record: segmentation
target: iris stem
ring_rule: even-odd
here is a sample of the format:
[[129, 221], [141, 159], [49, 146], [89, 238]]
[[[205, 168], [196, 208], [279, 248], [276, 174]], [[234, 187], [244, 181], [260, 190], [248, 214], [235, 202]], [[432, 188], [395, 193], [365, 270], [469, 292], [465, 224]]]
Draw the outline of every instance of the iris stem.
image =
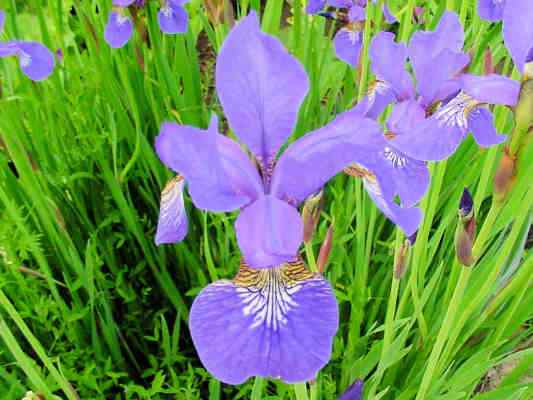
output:
[[266, 382], [267, 381], [263, 378], [258, 376], [255, 378], [252, 390], [251, 396], [251, 400], [261, 400], [264, 389]]
[[310, 270], [313, 272], [318, 272], [317, 264], [316, 263], [316, 259], [313, 250], [312, 245], [309, 241], [309, 243], [305, 243], [305, 251]]
[[309, 400], [308, 395], [306, 383], [302, 383], [293, 384], [295, 393], [296, 399], [297, 400]]

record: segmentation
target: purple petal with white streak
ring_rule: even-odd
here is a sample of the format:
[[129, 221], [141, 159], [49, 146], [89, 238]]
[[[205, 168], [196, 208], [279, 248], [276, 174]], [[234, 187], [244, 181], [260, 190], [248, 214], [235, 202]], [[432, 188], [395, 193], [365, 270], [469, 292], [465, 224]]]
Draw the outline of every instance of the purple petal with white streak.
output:
[[314, 379], [319, 370], [328, 362], [331, 355], [332, 341], [338, 327], [338, 307], [330, 285], [321, 275], [309, 273], [301, 263], [296, 262], [276, 268], [265, 270], [254, 270], [243, 266], [234, 281], [223, 280], [215, 282], [202, 290], [192, 305], [189, 322], [192, 339], [201, 361], [207, 370], [220, 381], [230, 384], [241, 384], [254, 375], [279, 379], [287, 383], [305, 382]]
[[291, 134], [296, 124], [299, 109], [308, 91], [309, 83], [306, 73], [301, 64], [287, 52], [279, 40], [260, 31], [258, 16], [252, 12], [238, 23], [225, 40], [217, 60], [216, 71], [216, 86], [218, 94], [231, 128], [236, 134], [262, 162], [264, 167], [274, 157], [279, 148]]
[[104, 37], [105, 40], [108, 45], [113, 48], [120, 48], [124, 46], [129, 40], [133, 33], [133, 23], [129, 17], [116, 12], [111, 12], [109, 17], [108, 22], [105, 28]]
[[18, 49], [17, 56], [18, 54], [20, 68], [27, 77], [34, 81], [40, 81], [49, 77], [52, 73], [54, 68], [55, 62], [53, 53], [50, 50], [40, 43], [34, 42], [17, 42]]
[[188, 224], [185, 206], [184, 204], [183, 193], [185, 182], [182, 177], [178, 176], [169, 181], [162, 193], [161, 197], [160, 210], [155, 240], [156, 245], [180, 242], [185, 238], [188, 230]]
[[158, 13], [158, 20], [161, 31], [167, 34], [172, 34], [185, 33], [188, 28], [188, 15], [186, 10], [180, 5], [169, 2], [168, 4], [160, 9]]
[[114, 5], [112, 6], [125, 7], [129, 6], [132, 4], [137, 0], [113, 0], [112, 4]]
[[294, 207], [272, 195], [267, 195], [261, 197], [249, 206], [242, 210], [235, 223], [237, 240], [245, 261], [253, 268], [267, 268], [295, 259], [303, 239], [303, 223], [300, 215]]
[[362, 36], [361, 32], [351, 30], [347, 28], [341, 28], [336, 34], [334, 38], [335, 54], [336, 52], [337, 57], [354, 68], [358, 66], [362, 45]]

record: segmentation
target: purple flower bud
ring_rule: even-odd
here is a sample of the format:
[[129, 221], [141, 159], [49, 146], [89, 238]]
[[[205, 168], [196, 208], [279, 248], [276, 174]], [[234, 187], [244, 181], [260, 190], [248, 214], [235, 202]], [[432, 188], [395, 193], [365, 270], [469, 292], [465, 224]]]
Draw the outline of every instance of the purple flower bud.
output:
[[415, 243], [417, 238], [418, 232], [418, 230], [411, 235], [407, 238], [411, 246], [414, 246]]
[[473, 204], [473, 199], [471, 194], [468, 189], [468, 188], [465, 187], [460, 201], [459, 209], [459, 213], [461, 217], [466, 217], [472, 212]]
[[55, 53], [56, 56], [59, 61], [62, 62], [64, 58], [64, 54], [61, 48], [58, 48]]
[[338, 400], [360, 400], [362, 399], [363, 389], [363, 380], [359, 379], [358, 379], [340, 396]]
[[509, 192], [514, 184], [516, 172], [516, 156], [510, 155], [508, 148], [506, 148], [503, 153], [500, 163], [494, 177], [494, 192], [496, 201], [503, 202]]

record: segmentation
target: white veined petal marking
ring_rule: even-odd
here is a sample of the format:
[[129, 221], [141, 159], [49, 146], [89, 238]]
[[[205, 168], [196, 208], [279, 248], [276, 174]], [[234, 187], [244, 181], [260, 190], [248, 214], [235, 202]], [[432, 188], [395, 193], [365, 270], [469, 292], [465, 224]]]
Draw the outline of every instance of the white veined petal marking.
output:
[[32, 57], [28, 54], [24, 52], [21, 50], [19, 53], [20, 66], [23, 68], [25, 68], [31, 65], [32, 61]]
[[161, 9], [162, 14], [167, 18], [169, 18], [173, 15], [173, 11], [171, 7], [169, 5], [167, 1], [166, 3]]
[[391, 163], [394, 168], [402, 168], [406, 166], [407, 164], [407, 157], [403, 156], [389, 147], [385, 147], [383, 153], [383, 157]]
[[357, 163], [353, 163], [344, 169], [344, 171], [347, 175], [358, 178], [362, 178], [365, 188], [377, 195], [380, 196], [382, 195], [381, 189], [377, 181], [375, 174], [366, 168], [361, 165]]
[[242, 299], [244, 316], [253, 315], [255, 319], [249, 329], [256, 328], [263, 325], [270, 329], [276, 331], [286, 324], [289, 312], [299, 306], [292, 296], [300, 290], [303, 281], [313, 279], [318, 276], [308, 270], [300, 259], [296, 261], [283, 264], [278, 267], [266, 269], [252, 269], [242, 262], [239, 272], [234, 281], [238, 295]]
[[[167, 183], [161, 194], [160, 213], [160, 219], [165, 220], [171, 220], [175, 223], [178, 223], [184, 211], [183, 189], [185, 182], [182, 176], [177, 175]], [[175, 212], [177, 208], [178, 213]]]
[[481, 104], [483, 103], [477, 100], [476, 100], [464, 92], [461, 92], [446, 104], [438, 109], [434, 115], [441, 125], [452, 126], [456, 126], [466, 130], [468, 122], [468, 117], [471, 111]]

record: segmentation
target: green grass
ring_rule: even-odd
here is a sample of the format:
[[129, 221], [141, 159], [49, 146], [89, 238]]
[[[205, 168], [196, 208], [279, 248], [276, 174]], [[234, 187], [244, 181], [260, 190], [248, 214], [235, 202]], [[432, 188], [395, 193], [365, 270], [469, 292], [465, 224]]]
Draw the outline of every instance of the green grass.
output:
[[[206, 128], [210, 112], [222, 113], [213, 90], [213, 61], [205, 48], [217, 51], [229, 29], [227, 22], [212, 26], [198, 0], [190, 3], [191, 25], [186, 36], [162, 36], [156, 22], [157, 3], [149, 6], [146, 20], [150, 46], [138, 36], [122, 50], [110, 50], [101, 38], [111, 1], [51, 0], [21, 1], [3, 0], [0, 4], [9, 14], [3, 38], [41, 39], [52, 51], [61, 47], [66, 55], [49, 80], [35, 84], [24, 78], [14, 60], [0, 60], [0, 360], [0, 398], [20, 400], [29, 389], [44, 395], [46, 399], [334, 399], [357, 377], [365, 380], [365, 398], [402, 400], [525, 399], [533, 397], [533, 387], [521, 379], [529, 373], [533, 352], [520, 346], [531, 337], [533, 254], [526, 244], [533, 217], [533, 194], [531, 186], [533, 147], [530, 140], [520, 150], [515, 184], [502, 203], [494, 199], [492, 182], [504, 145], [483, 151], [469, 138], [448, 161], [431, 165], [432, 185], [422, 202], [425, 218], [414, 247], [408, 250], [405, 276], [394, 279], [394, 259], [405, 240], [373, 205], [359, 183], [339, 174], [326, 188], [326, 204], [313, 243], [306, 249], [316, 257], [330, 223], [334, 225], [334, 243], [325, 275], [331, 281], [339, 302], [341, 321], [331, 360], [313, 383], [291, 386], [278, 381], [258, 379], [233, 387], [219, 383], [203, 369], [195, 353], [187, 327], [188, 310], [195, 295], [212, 280], [234, 276], [240, 259], [232, 226], [235, 214], [205, 214], [187, 204], [191, 230], [184, 243], [158, 248], [153, 243], [161, 190], [171, 174], [156, 157], [152, 143], [164, 119]], [[279, 24], [285, 13], [280, 0], [268, 0], [262, 16], [263, 30], [278, 36], [307, 69], [312, 87], [300, 114], [295, 137], [321, 126], [354, 103], [372, 80], [366, 56], [355, 72], [334, 57], [331, 43], [332, 27], [321, 18], [304, 15], [301, 0], [292, 1], [294, 11], [287, 23]], [[393, 27], [404, 40], [417, 28], [408, 16], [416, 4], [426, 7], [426, 27], [434, 27], [446, 6], [457, 11], [466, 25], [466, 49], [473, 49], [472, 72], [481, 73], [484, 49], [491, 48], [495, 66], [519, 80], [502, 41], [500, 27], [483, 22], [475, 15], [475, 1], [391, 1], [387, 2], [402, 23]], [[455, 259], [454, 244], [458, 202], [464, 186], [474, 193], [478, 230], [474, 251], [480, 260], [471, 268], [462, 267]], [[480, 393], [476, 390], [489, 368], [515, 359], [518, 365], [493, 392]], [[513, 114], [502, 107], [495, 107], [498, 130], [510, 134], [513, 129]], [[380, 27], [380, 8], [368, 7], [366, 44]], [[239, 15], [245, 15], [249, 6], [260, 9], [259, 0], [240, 0]], [[196, 46], [201, 34], [204, 46]]]

